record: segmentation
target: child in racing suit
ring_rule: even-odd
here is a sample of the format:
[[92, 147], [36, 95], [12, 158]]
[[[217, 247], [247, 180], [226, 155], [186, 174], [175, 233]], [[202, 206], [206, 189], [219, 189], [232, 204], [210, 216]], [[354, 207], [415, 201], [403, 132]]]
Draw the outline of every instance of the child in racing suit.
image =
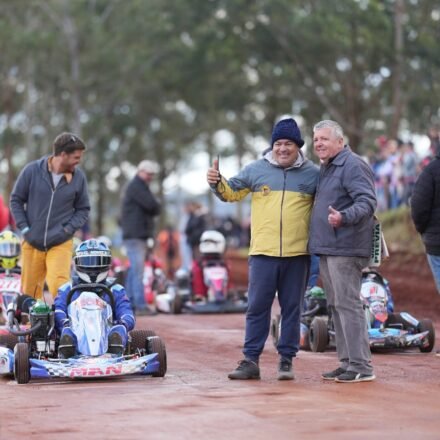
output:
[[220, 265], [227, 268], [228, 274], [228, 288], [230, 283], [229, 270], [224, 259], [225, 244], [226, 245], [224, 236], [220, 232], [213, 230], [207, 230], [201, 235], [199, 247], [200, 257], [193, 260], [191, 271], [191, 286], [193, 295], [196, 300], [201, 300], [206, 299], [208, 288], [205, 283], [203, 269], [207, 266]]
[[[112, 263], [111, 251], [106, 244], [94, 239], [89, 239], [79, 244], [75, 251], [74, 260], [76, 275], [72, 277], [71, 282], [65, 284], [59, 288], [58, 293], [54, 301], [55, 309], [55, 326], [60, 338], [58, 349], [59, 358], [69, 358], [77, 354], [77, 339], [71, 327], [67, 312], [67, 295], [74, 285], [95, 283], [104, 284], [112, 291], [115, 302], [113, 324], [108, 337], [108, 352], [119, 355], [124, 353], [128, 338], [128, 332], [134, 328], [135, 324], [134, 314], [124, 288], [119, 284], [113, 284], [113, 280], [107, 277]], [[74, 300], [80, 295], [79, 291], [74, 293], [71, 299]], [[92, 287], [92, 290], [98, 292], [99, 288]], [[105, 292], [102, 299], [106, 300]], [[111, 302], [109, 297], [107, 302]]]

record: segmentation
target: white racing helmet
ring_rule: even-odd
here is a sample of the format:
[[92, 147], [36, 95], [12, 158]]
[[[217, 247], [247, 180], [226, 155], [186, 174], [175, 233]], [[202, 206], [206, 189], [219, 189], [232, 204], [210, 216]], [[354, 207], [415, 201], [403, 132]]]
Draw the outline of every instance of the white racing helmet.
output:
[[200, 240], [199, 249], [201, 254], [223, 254], [225, 250], [226, 244], [225, 237], [219, 232], [215, 230], [206, 230], [201, 236]]
[[98, 236], [96, 240], [103, 243], [110, 249], [112, 248], [112, 241], [109, 237], [105, 235]]
[[75, 251], [74, 258], [75, 269], [80, 279], [87, 283], [99, 283], [104, 281], [108, 274], [111, 264], [112, 259], [111, 252], [107, 245], [104, 243], [94, 239], [89, 239], [79, 244]]

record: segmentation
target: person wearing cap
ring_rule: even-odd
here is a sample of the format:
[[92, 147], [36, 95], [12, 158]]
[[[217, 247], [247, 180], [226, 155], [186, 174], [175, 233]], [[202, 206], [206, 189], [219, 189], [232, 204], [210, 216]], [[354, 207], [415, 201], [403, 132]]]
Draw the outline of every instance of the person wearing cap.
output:
[[360, 295], [362, 271], [368, 264], [371, 255], [374, 220], [374, 213], [377, 206], [373, 172], [369, 165], [359, 156], [352, 152], [349, 146], [344, 144], [344, 135], [342, 127], [335, 121], [325, 120], [317, 123], [314, 127], [314, 149], [321, 163], [320, 177], [311, 219], [310, 230], [309, 251], [320, 256], [319, 266], [321, 279], [326, 293], [328, 307], [334, 325], [339, 366], [335, 369], [321, 374], [324, 380], [348, 383], [367, 382], [374, 380], [366, 319]]
[[159, 202], [152, 193], [149, 185], [152, 180], [159, 170], [158, 164], [148, 160], [143, 160], [138, 164], [137, 173], [134, 177], [128, 184], [123, 197], [120, 218], [120, 224], [122, 231], [123, 244], [126, 250], [129, 261], [129, 267], [127, 272], [126, 285], [127, 294], [137, 315], [150, 315], [156, 313], [148, 308], [144, 296], [143, 275], [145, 262], [147, 255], [147, 240], [154, 238], [155, 227], [154, 218], [160, 214], [161, 207]]
[[273, 128], [270, 148], [263, 152], [263, 157], [247, 165], [234, 177], [227, 179], [220, 174], [217, 159], [207, 173], [207, 180], [214, 193], [221, 201], [236, 202], [251, 194], [251, 240], [249, 252], [249, 271], [248, 304], [243, 352], [245, 358], [239, 362], [237, 368], [227, 376], [231, 379], [260, 379], [259, 359], [269, 333], [272, 304], [277, 291], [281, 310], [281, 334], [277, 347], [279, 355], [278, 380], [294, 380], [292, 361], [299, 349], [301, 308], [309, 272], [310, 258], [307, 249], [309, 223], [318, 177], [318, 167], [304, 157], [301, 147], [305, 145], [295, 119], [289, 118], [280, 120]]
[[70, 272], [73, 249], [73, 236], [87, 221], [90, 209], [86, 178], [83, 172], [78, 166], [86, 149], [84, 142], [75, 134], [64, 132], [56, 137], [53, 144], [53, 154], [27, 164], [19, 174], [10, 197], [10, 209], [16, 224], [24, 239], [22, 247], [22, 269], [21, 280], [23, 292], [35, 298], [42, 298], [45, 281], [53, 298], [57, 295], [58, 288], [70, 279]]

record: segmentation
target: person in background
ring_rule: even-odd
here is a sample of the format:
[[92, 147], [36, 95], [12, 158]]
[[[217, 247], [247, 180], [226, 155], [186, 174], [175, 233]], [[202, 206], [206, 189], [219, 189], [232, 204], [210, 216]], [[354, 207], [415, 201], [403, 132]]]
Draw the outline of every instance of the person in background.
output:
[[307, 284], [307, 290], [308, 290], [316, 286], [317, 286], [318, 281], [319, 277], [319, 256], [314, 254], [311, 255], [311, 260], [309, 276]]
[[311, 219], [310, 229], [309, 252], [320, 256], [320, 275], [327, 298], [327, 304], [334, 323], [336, 339], [336, 345], [340, 366], [334, 370], [322, 374], [322, 379], [350, 383], [374, 380], [366, 320], [360, 295], [362, 269], [367, 266], [371, 254], [374, 214], [377, 205], [373, 173], [369, 165], [360, 157], [352, 152], [349, 146], [344, 144], [344, 135], [342, 127], [334, 121], [324, 120], [314, 125], [314, 150], [321, 163], [320, 177]]
[[402, 202], [409, 206], [409, 201], [411, 197], [415, 182], [417, 178], [418, 170], [418, 160], [417, 155], [414, 150], [414, 144], [410, 141], [403, 144], [401, 148], [402, 148], [401, 164], [402, 173], [403, 189]]
[[199, 202], [195, 201], [191, 201], [186, 204], [186, 209], [188, 213], [188, 219], [185, 228], [184, 232], [187, 238], [187, 241], [192, 251], [192, 259], [198, 258], [199, 254], [199, 248], [200, 238], [202, 234], [207, 228], [207, 221], [206, 216], [207, 212], [205, 208]]
[[127, 271], [126, 284], [127, 294], [137, 315], [152, 315], [156, 312], [147, 307], [144, 296], [143, 276], [145, 261], [147, 257], [147, 239], [154, 239], [155, 231], [155, 218], [160, 214], [161, 208], [160, 204], [153, 194], [150, 189], [150, 183], [159, 171], [159, 167], [157, 163], [147, 160], [143, 160], [138, 164], [137, 173], [129, 183], [123, 196], [120, 219], [120, 223], [122, 231], [123, 245], [126, 250], [129, 263], [129, 267]]
[[277, 291], [281, 310], [281, 334], [277, 347], [279, 355], [278, 380], [294, 380], [292, 361], [299, 349], [301, 311], [309, 271], [310, 259], [307, 248], [309, 222], [318, 176], [318, 169], [312, 162], [307, 160], [301, 150], [304, 143], [299, 129], [295, 120], [291, 118], [280, 120], [273, 128], [270, 148], [265, 151], [262, 158], [253, 162], [247, 166], [236, 176], [228, 180], [219, 173], [217, 159], [207, 173], [207, 181], [218, 198], [223, 201], [234, 202], [242, 200], [248, 194], [252, 194], [251, 211], [251, 240], [249, 252], [249, 271], [248, 304], [244, 345], [243, 349], [244, 359], [240, 361], [237, 368], [227, 376], [231, 379], [260, 379], [259, 359], [269, 333], [272, 304]]
[[206, 300], [208, 295], [208, 287], [205, 283], [204, 270], [207, 267], [222, 267], [226, 268], [228, 275], [228, 283], [227, 288], [230, 289], [230, 271], [225, 259], [226, 241], [224, 236], [221, 232], [214, 230], [206, 230], [202, 235], [200, 239], [199, 250], [199, 257], [193, 260], [191, 275], [192, 292], [197, 300]]
[[415, 184], [410, 202], [412, 219], [417, 230], [421, 235], [426, 251], [427, 257], [436, 285], [438, 293], [440, 294], [440, 150], [436, 156], [422, 171]]
[[72, 256], [72, 240], [74, 235], [87, 221], [90, 209], [86, 178], [83, 172], [78, 166], [86, 149], [84, 142], [74, 134], [65, 132], [56, 137], [53, 144], [53, 154], [32, 162], [25, 166], [16, 180], [10, 199], [10, 208], [16, 224], [24, 238], [22, 249], [22, 289], [24, 293], [36, 298], [42, 298], [45, 280], [51, 295], [55, 297], [60, 286], [69, 280]]
[[6, 227], [10, 226], [10, 214], [8, 206], [4, 202], [3, 196], [1, 194], [0, 196], [0, 231], [3, 231]]

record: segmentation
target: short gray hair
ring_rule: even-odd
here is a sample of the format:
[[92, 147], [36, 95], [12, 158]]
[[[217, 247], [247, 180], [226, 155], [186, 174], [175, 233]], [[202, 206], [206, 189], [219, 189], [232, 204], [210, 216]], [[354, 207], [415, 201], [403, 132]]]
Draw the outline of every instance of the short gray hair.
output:
[[319, 129], [326, 128], [330, 128], [333, 132], [333, 133], [337, 138], [341, 138], [344, 139], [344, 133], [342, 127], [336, 122], [332, 120], [322, 120], [314, 125], [313, 129], [313, 133], [314, 132]]

